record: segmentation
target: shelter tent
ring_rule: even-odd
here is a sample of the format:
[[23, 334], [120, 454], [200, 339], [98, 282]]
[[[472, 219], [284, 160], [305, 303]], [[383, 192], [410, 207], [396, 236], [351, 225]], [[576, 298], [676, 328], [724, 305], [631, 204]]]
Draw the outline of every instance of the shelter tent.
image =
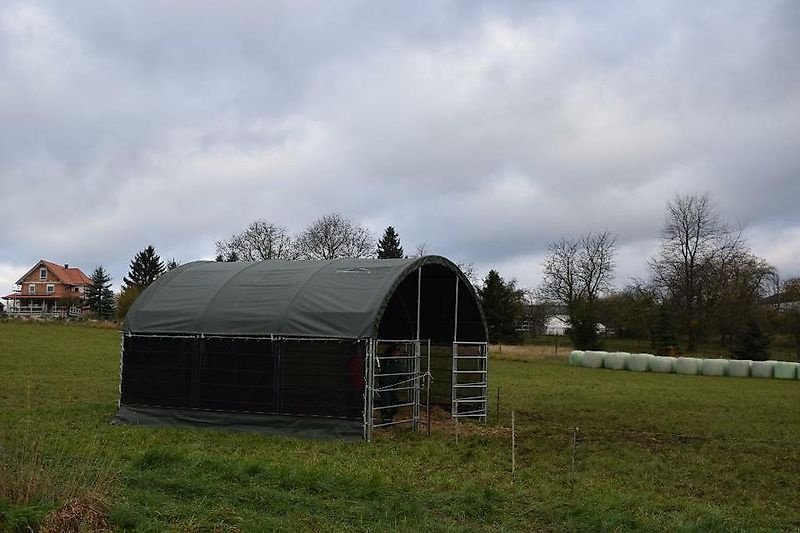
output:
[[414, 259], [345, 259], [326, 261], [192, 262], [166, 273], [143, 292], [128, 312], [123, 326], [120, 397], [116, 422], [135, 424], [210, 426], [267, 433], [371, 439], [373, 428], [405, 423], [416, 429], [425, 422], [429, 403], [447, 405], [455, 417], [486, 418], [487, 336], [485, 320], [472, 285], [455, 264], [440, 256], [428, 256]]

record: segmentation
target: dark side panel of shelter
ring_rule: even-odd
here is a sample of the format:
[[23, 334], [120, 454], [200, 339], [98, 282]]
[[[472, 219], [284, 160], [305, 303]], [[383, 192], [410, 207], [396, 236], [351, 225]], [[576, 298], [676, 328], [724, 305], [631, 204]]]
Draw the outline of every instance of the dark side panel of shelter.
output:
[[[255, 263], [193, 262], [165, 275], [145, 291], [126, 317], [123, 336], [120, 407], [115, 421], [143, 425], [189, 425], [318, 437], [360, 438], [371, 434], [373, 416], [385, 418], [388, 411], [398, 420], [408, 412], [415, 427], [419, 420], [420, 388], [424, 375], [433, 375], [432, 401], [449, 405], [454, 397], [452, 386], [454, 339], [479, 343], [487, 341], [485, 323], [473, 289], [455, 265], [439, 256], [406, 260], [267, 261]], [[391, 399], [405, 410], [386, 408]], [[397, 377], [387, 382], [387, 370]], [[382, 352], [395, 349], [394, 358]]]

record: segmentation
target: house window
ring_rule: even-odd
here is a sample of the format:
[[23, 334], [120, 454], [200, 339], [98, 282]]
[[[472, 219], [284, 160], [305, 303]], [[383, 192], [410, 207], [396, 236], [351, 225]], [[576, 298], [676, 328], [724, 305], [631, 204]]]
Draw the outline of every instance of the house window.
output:
[[49, 294], [55, 293], [54, 292], [54, 284], [47, 284], [46, 288], [46, 292]]
[[35, 294], [36, 292], [36, 285], [32, 283], [30, 285], [29, 283], [28, 290], [29, 294]]
[[47, 269], [43, 267], [41, 268], [40, 269], [39, 274], [40, 280], [46, 280], [47, 278]]

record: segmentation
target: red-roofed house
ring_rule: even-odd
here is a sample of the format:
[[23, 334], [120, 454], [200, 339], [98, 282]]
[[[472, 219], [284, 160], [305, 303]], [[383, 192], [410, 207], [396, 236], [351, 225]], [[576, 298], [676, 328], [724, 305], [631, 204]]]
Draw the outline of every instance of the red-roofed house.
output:
[[42, 259], [15, 283], [20, 287], [15, 292], [2, 298], [8, 302], [7, 314], [14, 315], [58, 317], [78, 317], [82, 315], [85, 307], [85, 290], [91, 283], [91, 279], [78, 268], [58, 264]]

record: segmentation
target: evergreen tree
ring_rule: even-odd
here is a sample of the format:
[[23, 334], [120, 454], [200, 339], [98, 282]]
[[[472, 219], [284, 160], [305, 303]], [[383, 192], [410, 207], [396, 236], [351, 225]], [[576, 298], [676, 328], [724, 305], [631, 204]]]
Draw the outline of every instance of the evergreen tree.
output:
[[748, 323], [746, 327], [742, 329], [734, 336], [731, 348], [731, 356], [735, 359], [745, 359], [761, 361], [766, 360], [769, 356], [769, 348], [772, 340], [770, 335], [764, 330], [758, 320], [752, 318]]
[[130, 263], [129, 274], [122, 279], [126, 288], [133, 287], [137, 287], [143, 289], [148, 286], [165, 272], [165, 267], [159, 256], [151, 244], [137, 254]]
[[596, 234], [590, 233], [575, 239], [564, 238], [549, 245], [547, 258], [544, 264], [544, 280], [539, 290], [540, 297], [544, 300], [565, 306], [569, 315], [569, 334], [576, 350], [593, 350], [600, 349], [602, 340], [598, 332], [598, 305], [601, 297], [610, 292], [614, 273], [615, 237], [606, 231]]
[[655, 323], [653, 329], [653, 335], [652, 342], [655, 353], [661, 356], [675, 356], [678, 352], [678, 344], [674, 332], [674, 325], [671, 314], [666, 305], [662, 303], [659, 307]]
[[111, 277], [102, 266], [96, 267], [91, 276], [92, 283], [87, 287], [86, 294], [86, 298], [90, 311], [96, 316], [100, 318], [110, 318], [114, 316], [115, 310], [115, 300], [113, 292], [111, 289]]
[[180, 266], [180, 264], [176, 259], [172, 258], [166, 264], [166, 270], [169, 271], [173, 270], [179, 266]]
[[100, 316], [105, 319], [110, 319], [115, 316], [116, 312], [116, 300], [114, 292], [112, 291], [110, 287], [105, 287], [102, 292], [102, 300], [101, 307]]
[[377, 249], [377, 256], [379, 259], [402, 258], [404, 257], [403, 247], [401, 246], [399, 236], [392, 226], [388, 226], [378, 244]]
[[483, 282], [483, 286], [477, 290], [485, 315], [489, 332], [490, 342], [495, 343], [503, 341], [517, 341], [519, 336], [516, 328], [523, 314], [523, 291], [517, 288], [515, 280], [505, 281], [496, 270], [490, 270]]

